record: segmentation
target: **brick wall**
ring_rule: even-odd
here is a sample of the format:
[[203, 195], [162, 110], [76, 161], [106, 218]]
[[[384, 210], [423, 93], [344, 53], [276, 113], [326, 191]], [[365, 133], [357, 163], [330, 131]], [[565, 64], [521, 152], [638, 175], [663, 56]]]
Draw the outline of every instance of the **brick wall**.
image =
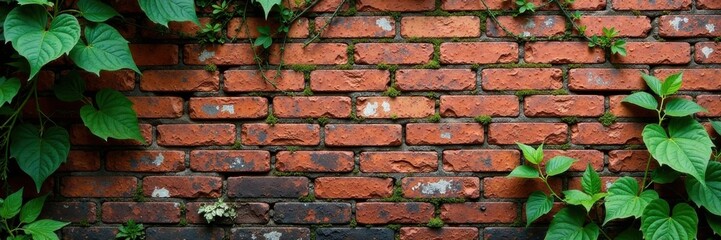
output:
[[[303, 48], [301, 43], [311, 35], [310, 27], [323, 25], [340, 0], [325, 0], [292, 28], [284, 59], [285, 64], [314, 65], [310, 72], [282, 71], [275, 88], [264, 82], [255, 67], [249, 43], [243, 41], [219, 46], [201, 46], [191, 39], [156, 33], [143, 18], [123, 28], [124, 35], [133, 41], [131, 48], [143, 75], [125, 71], [103, 73], [100, 79], [87, 75], [90, 90], [109, 87], [125, 92], [135, 104], [148, 145], [130, 141], [101, 142], [80, 126], [71, 127], [73, 150], [66, 165], [46, 185], [54, 194], [45, 215], [74, 223], [62, 231], [65, 239], [111, 239], [120, 223], [133, 219], [146, 224], [148, 239], [337, 239], [504, 239], [541, 239], [549, 218], [530, 228], [524, 228], [523, 203], [530, 192], [545, 188], [541, 183], [504, 177], [523, 160], [514, 143], [547, 144], [547, 158], [562, 154], [580, 159], [570, 173], [551, 181], [553, 189], [578, 188], [580, 173], [590, 163], [608, 183], [620, 175], [640, 175], [647, 153], [637, 149], [646, 112], [620, 103], [625, 95], [645, 88], [639, 70], [663, 77], [684, 69], [683, 94], [710, 110], [698, 117], [721, 117], [721, 44], [713, 41], [721, 35], [721, 0], [577, 0], [570, 8], [585, 12], [581, 23], [588, 26], [588, 34], [600, 34], [602, 27], [616, 27], [628, 40], [628, 57], [611, 56], [578, 40], [515, 42], [484, 16], [480, 0], [357, 0], [357, 15], [340, 17], [322, 34], [321, 41]], [[498, 20], [514, 33], [543, 37], [559, 36], [569, 31], [568, 23], [550, 6], [529, 17], [500, 16]], [[236, 221], [209, 226], [196, 212], [200, 204], [221, 197], [239, 205]], [[512, 0], [485, 0], [494, 11], [512, 9]], [[618, 122], [607, 127], [597, 120], [607, 111], [618, 117]], [[171, 23], [172, 30], [192, 34], [198, 27]], [[439, 230], [424, 227], [435, 216], [447, 224]], [[403, 93], [395, 99], [382, 95], [391, 84]], [[492, 124], [477, 124], [475, 116], [492, 116]], [[43, 72], [45, 80], [61, 77], [60, 66], [56, 72]], [[127, 16], [139, 13], [134, 6], [120, 5]], [[268, 57], [273, 64], [281, 61], [276, 46]], [[273, 126], [264, 123], [270, 112], [280, 120]], [[48, 103], [48, 111], [65, 107], [41, 98]], [[525, 90], [547, 91], [539, 95], [523, 96]], [[240, 22], [236, 20], [229, 25], [234, 36]], [[422, 69], [430, 63], [440, 63], [440, 69]], [[208, 64], [218, 65], [218, 71], [206, 71]], [[250, 19], [251, 30], [261, 21]], [[62, 110], [54, 116], [71, 116]], [[350, 62], [353, 68], [337, 67]], [[308, 88], [314, 95], [302, 96]], [[566, 91], [569, 95], [550, 95]]]

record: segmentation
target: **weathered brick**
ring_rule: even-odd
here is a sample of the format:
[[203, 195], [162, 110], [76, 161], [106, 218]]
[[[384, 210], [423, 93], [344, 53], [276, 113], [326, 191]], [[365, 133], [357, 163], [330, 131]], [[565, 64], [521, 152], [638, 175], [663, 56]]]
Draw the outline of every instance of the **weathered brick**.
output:
[[[442, 0], [441, 9], [449, 11], [467, 11], [486, 10], [485, 6], [480, 1], [468, 0]], [[578, 10], [598, 10], [605, 9], [606, 4], [606, 0], [577, 0], [568, 6], [569, 9]], [[490, 10], [517, 10], [518, 6], [513, 2], [505, 0], [486, 0], [485, 2]], [[544, 10], [557, 9], [557, 7], [553, 4], [542, 7], [545, 2], [542, 0], [530, 0], [529, 2], [533, 3], [541, 8], [538, 9]]]
[[442, 43], [440, 46], [440, 61], [445, 64], [479, 64], [502, 63], [507, 63], [516, 62], [518, 59], [518, 44], [510, 42], [475, 42], [471, 43]]
[[407, 198], [478, 198], [480, 195], [480, 180], [476, 177], [406, 177], [401, 180], [401, 184], [403, 192], [403, 196]]
[[404, 38], [421, 37], [433, 38], [452, 37], [478, 37], [481, 35], [480, 28], [480, 19], [475, 16], [460, 16], [438, 17], [412, 16], [403, 17], [401, 21], [401, 34]]
[[608, 127], [605, 127], [599, 123], [580, 123], [572, 127], [572, 142], [576, 144], [607, 145], [639, 144], [642, 142], [641, 133], [645, 124], [633, 123], [616, 123]]
[[241, 228], [232, 228], [230, 232], [230, 239], [237, 240], [248, 239], [252, 239], [255, 237], [262, 236], [267, 239], [269, 239], [264, 236], [279, 237], [284, 237], [281, 239], [310, 240], [310, 231], [308, 228], [288, 227], [243, 227]]
[[253, 150], [193, 150], [190, 154], [190, 167], [192, 171], [207, 172], [266, 172], [270, 171], [270, 155], [267, 151]]
[[155, 23], [149, 20], [142, 22], [143, 26], [140, 30], [140, 34], [143, 38], [154, 39], [185, 39], [194, 38], [201, 29], [201, 27], [211, 22], [211, 18], [205, 17], [200, 17], [198, 18], [200, 25], [190, 22], [169, 22], [166, 31], [165, 29], [161, 30], [157, 29]]
[[96, 136], [90, 132], [88, 128], [80, 124], [76, 124], [71, 126], [69, 130], [70, 134], [70, 140], [72, 145], [112, 146], [133, 146], [150, 145], [152, 142], [152, 126], [148, 124], [139, 124], [140, 132], [142, 136], [145, 141], [145, 143], [140, 142], [136, 140], [119, 140], [110, 138], [106, 141]]
[[[342, 0], [320, 0], [308, 11], [313, 12], [334, 12], [342, 2]], [[302, 1], [300, 2], [291, 1], [288, 2], [289, 6], [295, 10], [299, 9], [303, 9], [307, 7], [307, 3]], [[350, 6], [350, 2], [346, 2], [342, 7], [341, 5], [341, 11], [347, 11]]]
[[114, 89], [120, 91], [130, 91], [134, 89], [135, 87], [136, 72], [129, 70], [119, 70], [117, 71], [101, 71], [99, 76], [91, 73], [85, 72], [80, 72], [80, 76], [85, 80], [86, 84], [86, 89], [90, 91], [98, 91], [105, 88], [109, 88]]
[[433, 45], [429, 43], [360, 43], [355, 45], [355, 54], [354, 56], [356, 64], [423, 64], [429, 62], [431, 59], [434, 49]]
[[181, 205], [176, 202], [106, 202], [102, 204], [102, 221], [106, 223], [124, 223], [130, 220], [140, 223], [177, 223], [180, 221], [181, 213]]
[[[649, 159], [649, 152], [646, 150], [614, 150], [608, 152], [608, 167], [610, 171], [615, 172], [631, 172], [635, 171], [637, 172], [644, 171], [646, 167], [647, 162]], [[654, 167], [658, 164], [652, 161], [652, 164]]]
[[191, 119], [244, 119], [248, 118], [252, 119], [265, 117], [268, 113], [268, 99], [261, 97], [192, 97], [189, 102], [189, 114]]
[[264, 124], [243, 124], [241, 132], [241, 140], [243, 144], [248, 145], [297, 145], [308, 146], [317, 145], [320, 141], [320, 129], [318, 125], [308, 124], [278, 124], [274, 125]]
[[440, 98], [440, 112], [443, 117], [474, 117], [482, 115], [511, 117], [518, 116], [519, 110], [518, 97], [509, 95], [464, 96], [462, 95], [447, 96], [447, 95]]
[[721, 78], [721, 69], [711, 68], [704, 69], [654, 69], [654, 75], [660, 79], [664, 79], [669, 76], [676, 73], [683, 71], [683, 82], [681, 90], [703, 90], [716, 91], [721, 90], [721, 81], [717, 81], [717, 79]]
[[235, 198], [296, 198], [306, 196], [309, 191], [309, 180], [304, 177], [230, 177], [227, 181], [228, 196]]
[[289, 151], [281, 151], [276, 154], [276, 169], [280, 171], [293, 172], [349, 172], [353, 170], [355, 162], [354, 161], [353, 152], [349, 151], [297, 151], [293, 152]]
[[[561, 35], [565, 32], [565, 20], [562, 16], [546, 15], [535, 15], [531, 16], [523, 16], [519, 17], [509, 16], [498, 16], [497, 21], [509, 31], [515, 35], [527, 37], [547, 37]], [[490, 37], [504, 37], [509, 35], [491, 19], [488, 18], [486, 21], [487, 25], [486, 35]]]
[[470, 70], [464, 69], [440, 69], [436, 70], [426, 69], [401, 69], [396, 72], [396, 87], [403, 91], [439, 91], [462, 90], [472, 90], [476, 88], [476, 73]]
[[647, 1], [625, 0], [612, 0], [612, 5], [614, 10], [688, 10], [691, 8], [692, 0], [661, 1]]
[[[245, 18], [245, 24], [242, 18], [234, 18], [229, 21], [227, 27], [227, 35], [229, 38], [246, 39], [250, 38], [255, 39], [262, 35], [258, 32], [257, 27], [268, 26], [272, 29], [277, 29], [280, 25], [277, 21], [271, 20], [270, 21], [263, 18], [251, 17]], [[286, 34], [288, 38], [306, 38], [309, 34], [309, 22], [307, 18], [299, 18], [292, 23], [287, 34]]]
[[[510, 178], [503, 176], [500, 177], [489, 177], [483, 179], [484, 193], [484, 197], [489, 198], [519, 198], [526, 199], [533, 191], [542, 191], [549, 195], [550, 191], [543, 181], [536, 179]], [[549, 183], [555, 192], [561, 192], [561, 179], [555, 178], [550, 178]]]
[[113, 239], [116, 235], [118, 231], [118, 227], [77, 227], [67, 226], [62, 229], [62, 239], [65, 240], [83, 239], [90, 240]]
[[[347, 44], [341, 43], [313, 43], [306, 45], [302, 43], [289, 43], [284, 46], [283, 60], [282, 58], [284, 64], [305, 64], [328, 65], [337, 65], [347, 63]], [[273, 45], [270, 50], [269, 62], [272, 64], [276, 64], [280, 63], [280, 45]]]
[[404, 227], [400, 229], [400, 240], [444, 240], [448, 239], [459, 240], [475, 240], [479, 238], [479, 233], [477, 228], [473, 227], [446, 227], [437, 229], [424, 227]]
[[220, 240], [224, 239], [225, 235], [224, 229], [220, 228], [194, 227], [151, 227], [146, 230], [146, 239], [150, 240], [169, 239], [199, 239], [216, 240]]
[[59, 221], [65, 221], [77, 223], [83, 222], [90, 223], [96, 222], [97, 218], [96, 219], [97, 206], [95, 202], [46, 202], [38, 219], [51, 219]]
[[647, 87], [640, 72], [648, 73], [646, 70], [636, 69], [615, 69], [581, 68], [579, 69], [573, 69], [569, 70], [569, 89], [576, 91], [616, 91], [641, 90]]
[[561, 69], [553, 68], [514, 68], [512, 69], [486, 69], [482, 70], [481, 83], [484, 90], [527, 90], [532, 89], [543, 90], [558, 89], [563, 87], [563, 73]]
[[157, 126], [157, 140], [159, 145], [164, 146], [195, 146], [218, 145], [230, 145], [235, 142], [236, 128], [234, 124], [166, 124]]
[[604, 36], [603, 28], [609, 29], [613, 28], [619, 32], [618, 37], [646, 37], [651, 29], [651, 22], [649, 18], [645, 16], [582, 16], [578, 23], [581, 26], [586, 26], [585, 34], [589, 36]]
[[434, 152], [403, 152], [397, 151], [395, 152], [363, 152], [360, 156], [360, 170], [363, 172], [433, 172], [437, 170], [438, 162], [438, 155]]
[[697, 3], [697, 8], [702, 9], [721, 9], [721, 2], [719, 2], [715, 0], [698, 0]]
[[609, 112], [613, 114], [614, 116], [619, 117], [649, 118], [656, 118], [657, 114], [655, 111], [642, 108], [633, 104], [622, 102], [628, 95], [614, 95], [609, 97]]
[[278, 96], [273, 99], [273, 112], [276, 116], [284, 118], [317, 118], [321, 117], [340, 118], [346, 118], [350, 116], [351, 110], [351, 100], [349, 97], [331, 96], [295, 97]]
[[707, 112], [701, 112], [697, 114], [700, 117], [717, 117], [721, 116], [721, 96], [717, 95], [700, 95], [696, 97], [696, 102], [707, 110]]
[[604, 155], [601, 151], [595, 150], [544, 150], [544, 162], [541, 163], [541, 166], [545, 168], [545, 164], [551, 159], [557, 156], [564, 156], [572, 158], [578, 160], [569, 169], [569, 171], [575, 171], [580, 172], [585, 171], [588, 165], [590, 164], [592, 168], [597, 171], [602, 171], [604, 164]]
[[425, 97], [397, 97], [393, 98], [387, 97], [357, 97], [356, 110], [359, 116], [365, 118], [423, 118], [433, 115], [435, 111], [435, 101]]
[[476, 123], [442, 123], [438, 124], [430, 123], [419, 123], [415, 124], [406, 124], [406, 142], [410, 145], [435, 145], [458, 144], [479, 144], [484, 142], [484, 136], [483, 126]]
[[545, 234], [547, 230], [546, 228], [534, 227], [488, 227], [484, 229], [483, 240], [498, 240], [521, 239], [541, 239]]
[[95, 171], [99, 170], [101, 166], [100, 159], [100, 152], [91, 151], [71, 150], [65, 163], [61, 164], [57, 171], [60, 172], [88, 172]]
[[277, 71], [268, 71], [264, 73], [266, 78], [265, 80], [258, 70], [229, 70], [224, 72], [224, 86], [223, 90], [227, 92], [246, 92], [265, 91], [269, 92], [280, 91], [302, 91], [304, 88], [304, 78], [303, 73], [289, 70], [280, 71], [280, 75], [277, 75]]
[[[240, 203], [234, 203], [236, 207], [235, 209], [237, 214], [234, 222], [240, 224], [264, 224], [268, 222], [270, 218], [269, 212], [270, 208], [269, 204], [265, 203], [245, 202]], [[187, 211], [186, 212], [186, 218], [189, 223], [207, 224], [206, 220], [202, 215], [198, 213], [199, 208], [204, 204], [211, 204], [214, 202], [190, 202], [186, 204]], [[222, 220], [220, 224], [230, 224], [233, 222], [229, 220]]]
[[711, 42], [700, 42], [695, 44], [695, 51], [694, 58], [697, 63], [707, 64], [714, 63], [721, 63], [721, 43]]
[[138, 118], [180, 118], [183, 114], [183, 99], [178, 97], [149, 97], [131, 96], [127, 98], [133, 103], [133, 109], [136, 111]]
[[[396, 25], [395, 21], [392, 17], [384, 16], [360, 16], [356, 17], [335, 17], [325, 30], [321, 33], [321, 37], [326, 38], [383, 38], [394, 37]], [[315, 24], [316, 28], [324, 26], [329, 22], [330, 17], [319, 17], [315, 19]]]
[[356, 219], [359, 224], [379, 224], [402, 223], [406, 224], [417, 223], [427, 223], [432, 218], [434, 211], [434, 206], [429, 203], [410, 202], [404, 203], [365, 202], [356, 204]]
[[328, 146], [396, 146], [401, 145], [402, 132], [401, 125], [387, 124], [365, 124], [361, 125], [353, 124], [332, 124], [325, 126], [325, 144]]
[[379, 11], [383, 12], [388, 11], [408, 12], [425, 11], [429, 11], [435, 8], [435, 0], [398, 0], [394, 1], [376, 0], [361, 0], [356, 2], [356, 6], [359, 11]]
[[532, 43], [527, 43], [525, 47], [525, 60], [530, 63], [551, 63], [555, 64], [574, 63], [601, 63], [605, 62], [604, 50], [600, 48], [590, 48], [587, 43], [583, 42], [534, 42]]
[[394, 239], [394, 231], [388, 228], [318, 228], [316, 231], [316, 240], [327, 240], [350, 239]]
[[390, 78], [390, 74], [388, 71], [380, 70], [318, 70], [311, 72], [310, 88], [314, 91], [325, 92], [337, 92], [360, 91], [383, 91], [387, 89]]
[[511, 172], [520, 162], [520, 152], [513, 150], [496, 150], [486, 149], [472, 150], [445, 150], [443, 153], [443, 167], [445, 172]]
[[183, 171], [185, 168], [184, 164], [185, 160], [185, 153], [181, 151], [151, 150], [140, 150], [138, 151], [113, 151], [108, 153], [106, 157], [106, 170], [111, 171], [140, 172], [176, 172]]
[[130, 44], [129, 47], [134, 61], [136, 65], [141, 66], [154, 66], [171, 65], [175, 65], [179, 63], [179, 50], [177, 45], [169, 44]]
[[509, 145], [519, 142], [527, 144], [539, 144], [544, 143], [548, 145], [559, 144], [563, 144], [567, 142], [567, 134], [568, 126], [563, 123], [491, 123], [489, 129], [489, 137], [488, 141], [490, 144]]
[[[608, 188], [620, 177], [616, 176], [610, 177], [602, 176], [601, 179], [601, 191], [603, 192], [607, 192]], [[582, 188], [581, 181], [581, 177], [573, 177], [568, 180], [568, 185], [569, 189], [580, 189]], [[636, 180], [640, 180], [640, 176], [639, 178]], [[640, 181], [638, 184], [641, 185]]]
[[517, 214], [517, 204], [509, 202], [468, 202], [470, 203], [447, 204], [443, 204], [440, 209], [440, 218], [446, 223], [512, 223], [518, 218]]
[[628, 42], [626, 46], [628, 54], [625, 57], [614, 54], [611, 60], [613, 63], [628, 64], [651, 64], [655, 65], [662, 64], [685, 64], [689, 63], [691, 59], [690, 44], [685, 42]]
[[62, 178], [60, 189], [60, 194], [65, 197], [132, 197], [135, 191], [138, 181], [136, 177], [113, 176], [70, 176]]
[[381, 198], [390, 197], [392, 193], [393, 182], [392, 178], [355, 177], [354, 177], [321, 177], [314, 180], [316, 197], [322, 198], [343, 199], [360, 199]]
[[251, 44], [244, 43], [236, 44], [228, 43], [230, 44], [216, 45], [211, 45], [205, 46], [197, 44], [189, 44], [184, 46], [183, 61], [185, 64], [194, 65], [204, 65], [208, 64], [223, 65], [255, 65], [253, 52]]
[[342, 224], [350, 222], [351, 216], [351, 205], [348, 203], [287, 203], [276, 203], [274, 206], [274, 212], [273, 219], [276, 223], [289, 224]]
[[556, 96], [548, 95], [536, 95], [534, 96], [529, 96], [524, 98], [524, 115], [531, 117], [560, 117], [567, 116], [590, 117], [596, 117], [602, 115], [604, 112], [604, 96], [582, 95], [560, 95]]
[[143, 72], [140, 85], [140, 89], [144, 91], [180, 92], [206, 92], [219, 90], [219, 74], [216, 72], [210, 72], [203, 70], [149, 70]]
[[219, 177], [203, 176], [151, 176], [143, 178], [143, 191], [146, 196], [158, 198], [178, 197], [183, 198], [197, 198], [201, 197], [216, 198], [221, 195], [222, 185], [223, 180]]

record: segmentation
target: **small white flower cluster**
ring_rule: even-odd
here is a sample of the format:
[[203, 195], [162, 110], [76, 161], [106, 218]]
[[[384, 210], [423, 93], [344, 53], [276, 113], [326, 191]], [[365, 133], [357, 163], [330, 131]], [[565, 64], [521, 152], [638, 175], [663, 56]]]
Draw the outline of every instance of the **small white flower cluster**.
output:
[[222, 199], [218, 199], [218, 202], [211, 204], [202, 204], [198, 211], [198, 214], [202, 214], [208, 223], [218, 220], [215, 218], [226, 218], [233, 219], [237, 216], [236, 212], [235, 207], [229, 204], [225, 203]]

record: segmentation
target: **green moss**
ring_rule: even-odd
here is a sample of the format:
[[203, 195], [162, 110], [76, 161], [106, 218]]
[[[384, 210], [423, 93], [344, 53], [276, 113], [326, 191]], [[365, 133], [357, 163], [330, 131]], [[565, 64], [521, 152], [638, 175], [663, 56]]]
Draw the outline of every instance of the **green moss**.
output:
[[303, 202], [313, 202], [317, 199], [316, 198], [314, 194], [315, 193], [309, 193], [308, 195], [304, 196], [298, 198], [298, 201]]
[[178, 226], [183, 227], [187, 226], [188, 224], [187, 220], [184, 218], [183, 218], [179, 221]]
[[84, 219], [80, 221], [79, 224], [82, 227], [88, 227], [92, 225], [90, 224], [88, 219]]
[[296, 146], [286, 146], [286, 150], [289, 151], [290, 151], [291, 154], [294, 153], [300, 149], [300, 147]]
[[329, 118], [327, 117], [321, 117], [317, 119], [318, 124], [322, 126], [324, 126], [329, 123]]
[[[353, 16], [357, 14], [357, 10], [355, 2], [355, 0], [350, 0], [345, 3], [349, 5], [348, 9], [344, 11], [339, 13], [340, 16]], [[310, 22], [312, 22], [311, 20]]]
[[487, 115], [481, 115], [474, 117], [474, 121], [485, 126], [490, 124], [492, 121], [492, 117]]
[[390, 116], [392, 120], [397, 120], [399, 117], [398, 118], [397, 114], [391, 114], [391, 116]]
[[602, 116], [598, 118], [598, 121], [603, 125], [607, 127], [610, 126], [616, 122], [617, 117], [610, 112], [606, 111]]
[[471, 70], [475, 72], [479, 70], [480, 68], [480, 64], [474, 64], [472, 65], [471, 66]]
[[300, 172], [286, 172], [278, 171], [274, 171], [273, 170], [272, 175], [277, 176], [304, 176], [307, 174]]
[[297, 72], [304, 72], [304, 73], [313, 71], [317, 69], [317, 67], [318, 66], [314, 65], [296, 64], [294, 65], [288, 65], [288, 68]]
[[564, 89], [559, 89], [555, 90], [524, 90], [516, 91], [515, 95], [519, 97], [519, 99], [523, 100], [525, 96], [540, 95], [566, 95], [570, 94]]
[[339, 70], [351, 70], [353, 69], [353, 65], [349, 64], [343, 64], [341, 65], [337, 65], [335, 68]]
[[314, 94], [312, 90], [311, 90], [309, 86], [307, 86], [304, 88], [303, 95], [306, 96], [313, 96]]
[[354, 57], [355, 55], [354, 44], [352, 43], [347, 46], [346, 53], [348, 57], [347, 64], [352, 66], [353, 65], [355, 60]]
[[401, 95], [401, 92], [395, 88], [396, 87], [390, 86], [383, 94], [384, 96], [388, 96], [389, 97], [394, 98]]
[[444, 223], [440, 218], [436, 217], [434, 218], [433, 218], [428, 222], [426, 226], [430, 228], [442, 228], [444, 225]]
[[441, 67], [440, 63], [436, 60], [430, 60], [428, 63], [420, 65], [413, 66], [413, 68], [418, 69], [440, 69]]
[[265, 123], [270, 125], [274, 125], [278, 123], [278, 119], [271, 111], [265, 120]]
[[242, 143], [238, 140], [237, 139], [231, 147], [231, 149], [237, 150], [241, 150], [243, 148]]
[[204, 69], [209, 72], [214, 72], [218, 71], [218, 68], [215, 64], [211, 63], [209, 64], [207, 64]]
[[399, 231], [401, 227], [401, 225], [397, 224], [389, 224], [385, 226], [387, 227], [386, 228], [390, 229], [394, 231]]
[[382, 63], [376, 65], [376, 68], [380, 70], [389, 70], [390, 72], [394, 72], [398, 69], [398, 65], [393, 65]]
[[578, 118], [573, 116], [569, 116], [571, 117], [565, 117], [561, 118], [561, 121], [570, 125], [573, 125], [579, 122]]
[[436, 8], [434, 11], [430, 12], [425, 12], [424, 15], [427, 16], [452, 16], [452, 14], [448, 12], [443, 10], [440, 8]]
[[570, 69], [577, 68], [581, 68], [585, 66], [584, 64], [569, 64], [568, 67]]
[[436, 113], [432, 116], [428, 117], [427, 121], [428, 120], [430, 122], [437, 123], [441, 121], [441, 117], [439, 113]]
[[142, 185], [138, 185], [135, 190], [134, 193], [133, 197], [134, 201], [139, 202], [145, 202], [146, 200], [145, 195], [144, 197], [143, 189]]
[[424, 95], [429, 98], [434, 99], [439, 99], [441, 95], [435, 92], [426, 92]]
[[628, 144], [629, 145], [625, 145], [624, 148], [626, 150], [634, 150], [645, 149], [645, 146], [644, 145]]
[[381, 199], [381, 201], [390, 202], [402, 202], [409, 201], [403, 197], [403, 191], [401, 186], [399, 185], [401, 184], [397, 184], [394, 186], [393, 193], [390, 197]]
[[351, 219], [351, 220], [349, 224], [349, 227], [352, 228], [356, 228], [357, 226], [357, 222], [355, 218]]
[[507, 63], [505, 64], [491, 64], [486, 66], [486, 68], [545, 68], [552, 67], [552, 65], [551, 64], [541, 63]]

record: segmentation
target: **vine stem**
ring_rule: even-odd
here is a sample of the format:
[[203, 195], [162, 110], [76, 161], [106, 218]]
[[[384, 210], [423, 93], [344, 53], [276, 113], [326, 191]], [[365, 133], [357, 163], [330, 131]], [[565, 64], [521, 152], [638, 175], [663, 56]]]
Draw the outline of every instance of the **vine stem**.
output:
[[322, 27], [309, 39], [304, 43], [304, 47], [308, 46], [311, 43], [319, 38], [322, 33], [327, 29], [337, 15], [341, 8], [346, 4], [347, 0], [342, 0], [342, 1], [338, 6], [330, 17]]
[[563, 4], [557, 0], [550, 0], [551, 2], [555, 2], [559, 8], [565, 16], [569, 21], [574, 29], [578, 31], [579, 35], [586, 39], [586, 40], [590, 42], [597, 43], [596, 42], [585, 34], [586, 33], [581, 32], [580, 27], [573, 19], [571, 15]]
[[[642, 187], [639, 191], [639, 197], [645, 188], [647, 188], [646, 183], [650, 167], [651, 159], [652, 161], [652, 157], [649, 153], [649, 157], [647, 161], [644, 173], [644, 178], [643, 176], [641, 187]], [[662, 116], [662, 109], [666, 98], [665, 96], [661, 96], [661, 100], [657, 110], [656, 108], [658, 118], [659, 120], [658, 125], [660, 126], [663, 122], [665, 118], [665, 112]], [[650, 182], [649, 185], [650, 187]]]
[[490, 9], [485, 0], [480, 0], [489, 16], [492, 20], [496, 26], [500, 27], [507, 35], [511, 36], [517, 40], [521, 40], [525, 42], [526, 38], [519, 35], [517, 35], [509, 30], [503, 25], [499, 22], [495, 15]]
[[565, 202], [564, 200], [557, 195], [550, 185], [547, 180], [547, 176], [544, 176], [544, 175], [541, 169], [540, 165], [536, 164], [538, 165], [536, 165], [540, 175], [541, 179], [545, 184], [553, 196], [558, 199]]

